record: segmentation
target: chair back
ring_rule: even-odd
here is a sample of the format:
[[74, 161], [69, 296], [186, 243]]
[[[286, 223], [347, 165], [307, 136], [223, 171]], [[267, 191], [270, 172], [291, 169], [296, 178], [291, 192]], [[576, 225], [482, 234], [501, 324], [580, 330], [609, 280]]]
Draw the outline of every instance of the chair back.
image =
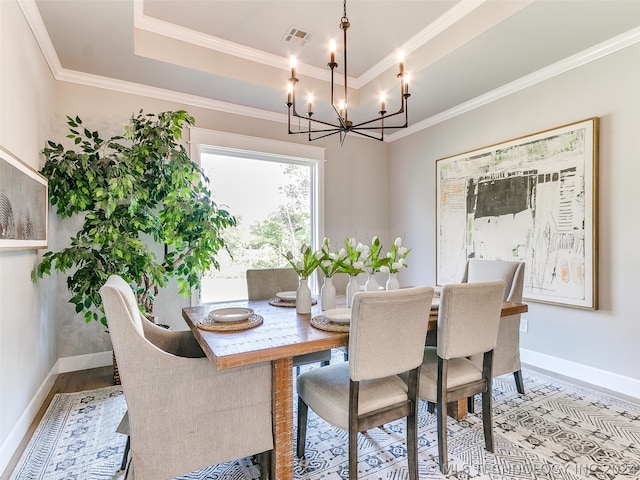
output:
[[437, 355], [446, 360], [454, 358], [466, 357], [492, 350], [496, 347], [499, 322], [506, 283], [503, 279], [492, 282], [483, 282], [445, 285], [442, 289], [438, 314], [437, 341]]
[[409, 371], [419, 366], [422, 362], [433, 292], [433, 288], [424, 286], [388, 291], [359, 292], [355, 294], [352, 307], [349, 346], [349, 372], [352, 380], [359, 381], [385, 377]]
[[121, 277], [117, 275], [111, 275], [105, 284], [100, 290], [106, 317], [110, 319], [114, 318], [121, 319], [128, 321], [139, 334], [144, 337], [143, 325], [141, 315], [136, 298], [130, 285]]
[[498, 280], [504, 280], [507, 286], [505, 290], [504, 301], [522, 302], [525, 263], [518, 261], [486, 260], [478, 259], [471, 259], [467, 262], [461, 283], [484, 282]]
[[246, 278], [249, 301], [267, 300], [274, 297], [277, 292], [286, 291], [296, 291], [299, 285], [299, 277], [293, 268], [289, 267], [285, 268], [248, 269], [246, 272]]

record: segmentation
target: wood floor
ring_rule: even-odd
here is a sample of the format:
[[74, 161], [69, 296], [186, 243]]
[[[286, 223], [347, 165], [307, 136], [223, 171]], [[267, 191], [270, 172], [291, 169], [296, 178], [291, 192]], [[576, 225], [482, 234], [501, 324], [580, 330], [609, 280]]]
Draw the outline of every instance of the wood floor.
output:
[[99, 388], [113, 385], [113, 366], [109, 366], [60, 374], [56, 380], [44, 403], [36, 416], [24, 438], [5, 470], [0, 477], [0, 480], [8, 480], [19, 459], [27, 445], [32, 435], [49, 405], [53, 397], [57, 393], [71, 393]]

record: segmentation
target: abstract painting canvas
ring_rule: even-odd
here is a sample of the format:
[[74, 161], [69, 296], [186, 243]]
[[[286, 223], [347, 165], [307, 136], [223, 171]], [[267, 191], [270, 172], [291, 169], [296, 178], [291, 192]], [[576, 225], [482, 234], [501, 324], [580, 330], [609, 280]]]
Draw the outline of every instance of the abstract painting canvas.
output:
[[585, 120], [436, 161], [437, 284], [459, 282], [467, 259], [473, 258], [522, 261], [526, 263], [524, 293], [525, 299], [582, 308], [597, 309], [597, 183], [598, 161], [598, 117]]
[[0, 249], [30, 249], [47, 247], [48, 199], [48, 186], [47, 179], [36, 171], [16, 158], [0, 146]]

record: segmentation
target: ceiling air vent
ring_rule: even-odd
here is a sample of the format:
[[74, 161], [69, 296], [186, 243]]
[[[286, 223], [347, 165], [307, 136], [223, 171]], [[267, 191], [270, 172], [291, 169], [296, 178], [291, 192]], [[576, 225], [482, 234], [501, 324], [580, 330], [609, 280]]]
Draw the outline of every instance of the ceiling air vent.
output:
[[307, 44], [311, 38], [311, 34], [300, 29], [295, 27], [290, 27], [287, 32], [283, 37], [283, 41], [297, 45], [302, 46]]

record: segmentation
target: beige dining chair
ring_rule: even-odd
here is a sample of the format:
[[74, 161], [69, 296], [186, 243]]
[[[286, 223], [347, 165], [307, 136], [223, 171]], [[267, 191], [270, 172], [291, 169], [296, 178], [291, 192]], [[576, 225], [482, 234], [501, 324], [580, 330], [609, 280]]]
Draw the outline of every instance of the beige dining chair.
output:
[[114, 352], [118, 365], [122, 387], [128, 410], [120, 429], [125, 428], [130, 437], [130, 461], [124, 477], [140, 480], [168, 480], [212, 465], [259, 454], [261, 458], [261, 478], [268, 478], [271, 453], [273, 447], [271, 365], [266, 363], [220, 371], [206, 358], [190, 331], [170, 331], [156, 326], [141, 316], [131, 287], [120, 276], [112, 275], [100, 290]]
[[[433, 291], [432, 287], [414, 287], [395, 291], [361, 292], [355, 294], [352, 308], [348, 352], [350, 360], [302, 373], [297, 378], [298, 407], [297, 450], [298, 457], [304, 456], [308, 407], [330, 424], [348, 431], [349, 479], [357, 479], [357, 439], [358, 433], [403, 417], [407, 417], [407, 446], [409, 479], [417, 480], [417, 429], [418, 379], [421, 366]], [[407, 384], [398, 376], [407, 373]]]
[[[469, 259], [462, 278], [462, 283], [481, 282], [499, 280], [504, 280], [507, 285], [504, 296], [504, 301], [522, 302], [525, 266], [524, 262], [512, 261]], [[493, 377], [513, 372], [517, 390], [521, 395], [525, 392], [521, 369], [520, 350], [520, 324], [521, 314], [501, 317], [498, 332], [498, 338], [493, 360]], [[472, 359], [479, 365], [483, 362], [479, 355]]]
[[[299, 277], [293, 268], [286, 267], [280, 268], [248, 269], [246, 272], [246, 281], [249, 301], [268, 300], [274, 297], [276, 293], [283, 291], [293, 291], [297, 290], [299, 283]], [[324, 350], [326, 351], [314, 352], [293, 357], [293, 365], [299, 374], [301, 365], [316, 363], [321, 363], [322, 367], [330, 364], [331, 354], [331, 350]]]
[[[470, 397], [477, 393], [482, 393], [482, 418], [486, 450], [494, 452], [492, 412], [492, 359], [497, 340], [500, 315], [506, 283], [501, 281], [448, 285], [443, 286], [440, 298], [437, 325], [437, 347], [424, 347], [424, 356], [420, 372], [419, 389], [419, 397], [436, 405], [439, 467], [442, 473], [447, 474], [448, 470], [447, 435], [447, 403]], [[483, 362], [480, 368], [467, 357], [479, 354], [483, 356]]]

